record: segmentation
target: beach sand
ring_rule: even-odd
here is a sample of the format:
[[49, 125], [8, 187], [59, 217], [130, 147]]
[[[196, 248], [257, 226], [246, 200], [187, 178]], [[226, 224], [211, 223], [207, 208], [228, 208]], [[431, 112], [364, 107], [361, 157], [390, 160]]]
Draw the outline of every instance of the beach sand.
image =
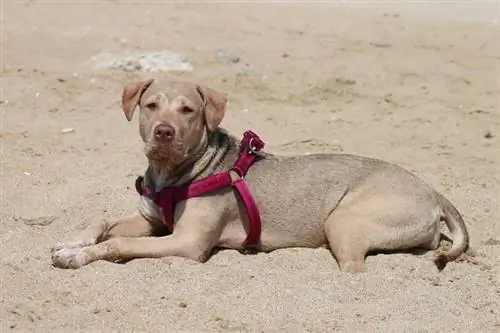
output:
[[[498, 3], [417, 3], [407, 4], [338, 2], [334, 3], [282, 3], [143, 2], [93, 1], [3, 1], [1, 98], [0, 332], [438, 332], [500, 332], [500, 32]], [[450, 199], [462, 213], [471, 233], [471, 251], [461, 262], [451, 263], [439, 274], [429, 257], [399, 254], [368, 256], [366, 274], [341, 274], [328, 249], [285, 249], [251, 256], [222, 250], [204, 265], [179, 258], [135, 260], [123, 265], [99, 261], [76, 271], [52, 268], [49, 249], [55, 242], [69, 239], [90, 222], [124, 216], [134, 211], [138, 198], [134, 188], [135, 177], [144, 172], [147, 163], [138, 133], [137, 118], [128, 124], [119, 105], [124, 83], [163, 75], [170, 75], [206, 85], [229, 94], [229, 106], [222, 126], [238, 136], [250, 128], [264, 138], [268, 152], [287, 154], [342, 152], [381, 158], [399, 164], [421, 177]], [[89, 59], [103, 52], [155, 51], [168, 50], [186, 55], [193, 66], [192, 72], [156, 73], [95, 69]], [[219, 50], [234, 56], [226, 61], [215, 59]]]

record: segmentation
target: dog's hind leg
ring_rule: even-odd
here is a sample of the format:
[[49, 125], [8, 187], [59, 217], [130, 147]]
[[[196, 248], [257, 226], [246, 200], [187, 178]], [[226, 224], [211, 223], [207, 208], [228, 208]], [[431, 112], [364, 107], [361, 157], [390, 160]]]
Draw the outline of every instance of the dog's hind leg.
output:
[[337, 262], [341, 271], [349, 273], [359, 273], [365, 271], [365, 258], [369, 248], [369, 243], [365, 232], [369, 232], [366, 228], [368, 223], [362, 218], [353, 216], [345, 213], [340, 210], [332, 212], [325, 222], [325, 232], [331, 251]]
[[331, 250], [337, 261], [342, 272], [365, 272], [365, 258], [367, 254], [388, 251], [407, 251], [417, 249], [432, 250], [436, 248], [439, 241], [439, 207], [428, 202], [420, 203], [403, 196], [386, 196], [380, 195], [376, 197], [358, 198], [346, 205], [340, 204], [325, 221], [325, 231]]

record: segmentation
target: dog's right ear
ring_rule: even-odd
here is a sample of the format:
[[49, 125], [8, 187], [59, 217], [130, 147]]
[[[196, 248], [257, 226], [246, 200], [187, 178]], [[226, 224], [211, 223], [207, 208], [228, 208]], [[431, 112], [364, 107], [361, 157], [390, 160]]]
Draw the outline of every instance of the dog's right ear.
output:
[[144, 92], [154, 81], [154, 79], [150, 79], [150, 80], [131, 83], [126, 85], [123, 90], [122, 97], [122, 108], [125, 115], [128, 121], [131, 121], [135, 110], [138, 104], [139, 104], [140, 98]]

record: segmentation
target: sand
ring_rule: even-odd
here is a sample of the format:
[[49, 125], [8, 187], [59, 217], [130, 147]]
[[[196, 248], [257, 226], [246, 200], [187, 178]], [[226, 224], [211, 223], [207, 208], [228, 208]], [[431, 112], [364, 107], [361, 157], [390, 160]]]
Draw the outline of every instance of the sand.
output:
[[[312, 3], [213, 3], [85, 1], [3, 1], [2, 37], [1, 116], [0, 332], [451, 332], [500, 332], [500, 38], [498, 4], [492, 3]], [[99, 261], [79, 270], [62, 270], [51, 267], [49, 247], [58, 241], [68, 239], [93, 220], [121, 217], [134, 211], [137, 198], [132, 183], [146, 168], [136, 120], [128, 124], [120, 108], [121, 89], [126, 82], [167, 74], [96, 69], [88, 61], [101, 52], [154, 51], [166, 50], [187, 55], [194, 70], [170, 75], [198, 82], [229, 93], [230, 103], [223, 126], [237, 135], [250, 127], [265, 139], [268, 151], [278, 153], [346, 152], [381, 158], [403, 165], [450, 198], [463, 213], [472, 235], [472, 249], [462, 262], [452, 263], [440, 274], [426, 256], [399, 254], [371, 256], [367, 260], [368, 273], [356, 275], [342, 274], [327, 249], [289, 249], [247, 257], [234, 251], [222, 251], [203, 265], [179, 258], [136, 260], [123, 265]], [[240, 59], [227, 61], [215, 55], [221, 50]]]

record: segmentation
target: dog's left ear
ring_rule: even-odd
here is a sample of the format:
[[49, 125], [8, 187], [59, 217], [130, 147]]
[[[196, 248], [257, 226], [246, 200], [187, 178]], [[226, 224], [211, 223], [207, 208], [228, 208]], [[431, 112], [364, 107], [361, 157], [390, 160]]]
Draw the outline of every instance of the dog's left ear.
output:
[[132, 117], [137, 106], [139, 104], [140, 98], [144, 92], [154, 81], [154, 79], [148, 79], [150, 80], [137, 82], [127, 84], [123, 89], [122, 98], [122, 108], [125, 115], [128, 121], [131, 121]]
[[221, 93], [209, 88], [197, 85], [196, 86], [196, 91], [200, 94], [204, 104], [204, 113], [205, 119], [208, 129], [212, 132], [216, 130], [223, 119], [225, 114], [228, 99], [227, 98], [227, 94]]

